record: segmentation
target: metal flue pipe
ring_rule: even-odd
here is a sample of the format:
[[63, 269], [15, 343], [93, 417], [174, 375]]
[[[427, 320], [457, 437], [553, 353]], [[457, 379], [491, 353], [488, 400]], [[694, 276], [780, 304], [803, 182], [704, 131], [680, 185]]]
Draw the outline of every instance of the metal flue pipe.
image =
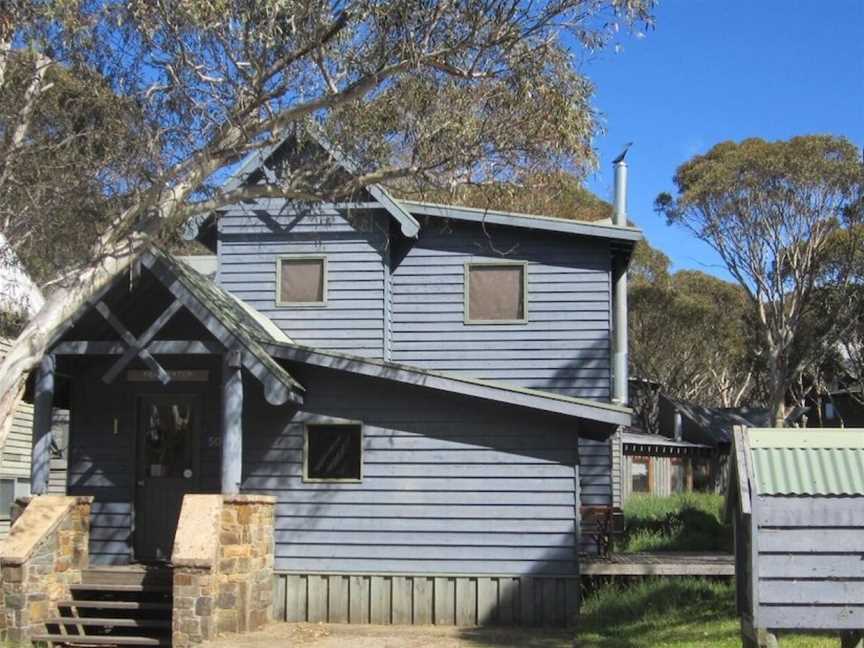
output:
[[[629, 401], [628, 384], [628, 349], [627, 262], [618, 256], [614, 261], [613, 318], [613, 345], [614, 355], [613, 378], [613, 402], [622, 405], [627, 405]], [[614, 164], [614, 217], [613, 221], [616, 226], [627, 226], [627, 163], [621, 158]]]

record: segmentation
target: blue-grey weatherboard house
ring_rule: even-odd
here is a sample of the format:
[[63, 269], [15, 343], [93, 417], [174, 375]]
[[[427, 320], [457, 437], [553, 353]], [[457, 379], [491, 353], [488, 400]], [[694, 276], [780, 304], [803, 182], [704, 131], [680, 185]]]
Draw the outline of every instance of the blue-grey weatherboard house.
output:
[[[398, 200], [376, 185], [351, 204], [298, 205], [265, 199], [224, 210], [200, 235], [218, 257], [215, 282], [155, 247], [96, 296], [56, 334], [34, 381], [36, 412], [53, 398], [71, 408], [68, 494], [93, 496], [90, 536], [90, 563], [104, 565], [169, 561], [182, 498], [188, 493], [255, 493], [275, 496], [276, 615], [292, 620], [355, 620], [341, 602], [370, 596], [373, 622], [565, 622], [578, 606], [579, 553], [595, 551], [593, 536], [581, 530], [581, 510], [613, 506], [611, 437], [632, 419], [623, 394], [613, 392], [614, 303], [619, 303], [619, 328], [626, 328], [626, 304], [616, 300], [639, 230], [626, 225], [581, 222]], [[246, 182], [265, 182], [269, 175], [249, 162], [242, 171]], [[34, 493], [44, 475], [36, 450]], [[278, 147], [267, 156], [265, 167], [283, 153]]]

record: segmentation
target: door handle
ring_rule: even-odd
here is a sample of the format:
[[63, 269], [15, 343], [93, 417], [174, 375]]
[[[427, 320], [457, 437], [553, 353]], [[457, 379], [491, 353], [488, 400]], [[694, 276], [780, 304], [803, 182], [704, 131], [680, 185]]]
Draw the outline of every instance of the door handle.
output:
[[145, 485], [145, 481], [143, 480], [140, 480], [136, 482], [139, 487], [143, 487]]

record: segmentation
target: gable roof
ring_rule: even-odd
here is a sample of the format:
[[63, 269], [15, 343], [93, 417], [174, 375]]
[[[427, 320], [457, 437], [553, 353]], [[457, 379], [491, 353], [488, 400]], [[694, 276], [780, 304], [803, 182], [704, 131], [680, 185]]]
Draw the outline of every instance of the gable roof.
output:
[[[482, 209], [401, 199], [397, 199], [381, 184], [374, 184], [364, 187], [370, 194], [400, 226], [401, 233], [409, 238], [417, 238], [421, 227], [415, 216], [431, 216], [471, 222], [509, 226], [528, 229], [557, 232], [610, 240], [625, 244], [627, 251], [634, 244], [643, 238], [641, 230], [637, 227], [615, 225], [610, 222], [591, 222], [514, 212]], [[237, 188], [258, 169], [266, 169], [266, 163], [292, 136], [287, 135], [279, 141], [255, 151], [245, 159], [224, 185], [226, 192]], [[337, 163], [343, 170], [355, 176], [360, 173], [360, 165], [328, 140], [322, 133], [310, 127], [308, 133]]]
[[[301, 402], [302, 386], [263, 349], [263, 344], [282, 343], [290, 340], [273, 325], [265, 322], [266, 318], [181, 261], [152, 245], [141, 255], [140, 262], [224, 347], [245, 351], [241, 355], [243, 366], [262, 383], [267, 401], [276, 405], [290, 401]], [[122, 275], [122, 270], [93, 297], [79, 308], [75, 314], [53, 331], [48, 346], [49, 351], [60, 343], [64, 335], [109, 292]]]
[[784, 428], [755, 428], [747, 431], [750, 455], [752, 460], [756, 491], [759, 495], [818, 496], [864, 496], [864, 429]]
[[[420, 229], [419, 223], [390, 193], [382, 184], [369, 184], [365, 188], [399, 225], [403, 235], [409, 238], [416, 238]], [[258, 169], [266, 169], [266, 164], [292, 136], [288, 135], [277, 142], [252, 152], [242, 163], [226, 182], [223, 187], [226, 192], [235, 190], [239, 187]], [[355, 176], [359, 175], [359, 164], [328, 141], [324, 135], [309, 127], [308, 133], [324, 151], [331, 156], [342, 169], [348, 173]]]
[[518, 387], [504, 383], [495, 383], [460, 375], [440, 373], [417, 367], [304, 346], [294, 343], [283, 343], [266, 346], [267, 350], [278, 358], [373, 377], [407, 383], [427, 388], [520, 406], [545, 412], [565, 415], [611, 425], [630, 425], [632, 409], [613, 404], [571, 397], [554, 393]]

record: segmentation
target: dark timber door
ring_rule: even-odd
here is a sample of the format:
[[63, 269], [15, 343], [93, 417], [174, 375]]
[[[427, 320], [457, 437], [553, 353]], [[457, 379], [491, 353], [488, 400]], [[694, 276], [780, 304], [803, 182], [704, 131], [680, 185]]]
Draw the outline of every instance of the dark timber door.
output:
[[139, 402], [135, 512], [135, 560], [143, 562], [170, 560], [173, 543], [183, 498], [186, 493], [195, 491], [198, 481], [198, 440], [200, 435], [201, 415], [200, 403], [197, 397], [188, 395], [141, 396]]

